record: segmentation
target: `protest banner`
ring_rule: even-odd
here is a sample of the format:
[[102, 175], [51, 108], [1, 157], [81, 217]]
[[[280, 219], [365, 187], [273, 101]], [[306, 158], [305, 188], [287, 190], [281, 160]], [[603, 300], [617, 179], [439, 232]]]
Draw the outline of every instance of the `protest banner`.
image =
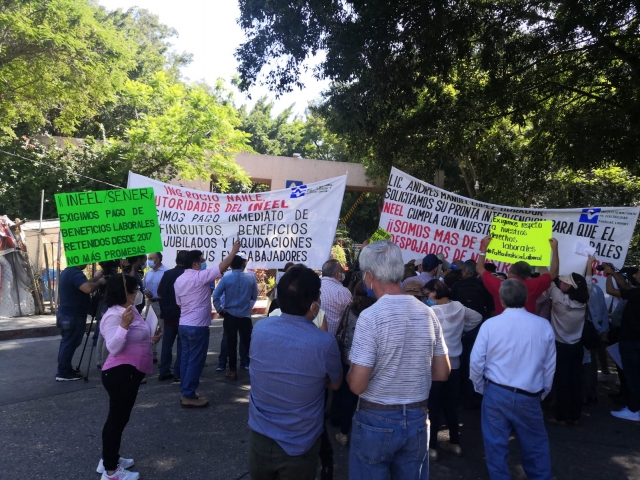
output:
[[248, 268], [283, 268], [287, 262], [301, 263], [318, 270], [330, 256], [346, 184], [347, 175], [304, 185], [295, 185], [288, 189], [257, 193], [237, 194], [225, 194], [213, 193], [167, 184], [130, 172], [128, 187], [153, 187], [162, 239], [163, 262], [169, 266], [174, 264], [177, 250], [202, 250], [207, 263], [217, 264], [230, 252], [235, 238], [241, 237], [241, 250], [249, 261]]
[[[525, 222], [552, 221], [552, 236], [559, 241], [560, 269], [561, 274], [584, 273], [587, 259], [584, 248], [576, 248], [580, 242], [594, 249], [598, 262], [609, 262], [619, 268], [623, 265], [638, 217], [640, 207], [611, 207], [564, 209], [547, 209], [519, 208], [489, 204], [453, 194], [424, 182], [392, 167], [379, 225], [392, 235], [392, 239], [403, 251], [403, 257], [406, 262], [421, 255], [442, 253], [450, 261], [472, 259], [477, 260], [481, 238], [489, 234], [492, 221], [494, 216]], [[508, 271], [509, 263], [497, 262], [498, 270], [504, 272]]]
[[390, 234], [382, 228], [378, 227], [376, 231], [374, 233], [370, 238], [370, 242], [373, 242], [381, 240], [387, 240], [391, 238], [391, 234]]
[[60, 222], [60, 228], [68, 266], [74, 266], [161, 251], [162, 247], [160, 233], [153, 192], [152, 188], [136, 188], [130, 189], [77, 192], [54, 195]]
[[490, 229], [492, 240], [487, 250], [486, 259], [506, 263], [514, 263], [518, 261], [525, 261], [534, 266], [549, 266], [551, 259], [549, 239], [552, 238], [552, 222], [547, 220], [532, 222], [522, 222], [501, 217], [494, 216]]

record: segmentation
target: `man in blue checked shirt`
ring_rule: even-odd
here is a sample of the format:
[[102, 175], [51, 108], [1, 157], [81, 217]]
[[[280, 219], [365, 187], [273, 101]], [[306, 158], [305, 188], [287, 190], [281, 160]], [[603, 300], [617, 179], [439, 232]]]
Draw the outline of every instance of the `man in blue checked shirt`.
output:
[[[251, 309], [258, 296], [257, 282], [254, 276], [246, 275], [244, 271], [247, 263], [246, 257], [241, 254], [236, 254], [231, 263], [231, 273], [223, 276], [213, 294], [213, 301], [216, 311], [223, 315], [223, 327], [226, 335], [229, 354], [229, 370], [225, 376], [232, 380], [237, 380], [237, 339], [238, 333], [247, 350], [249, 350], [253, 326], [251, 318]], [[221, 300], [223, 293], [225, 297], [223, 308]]]

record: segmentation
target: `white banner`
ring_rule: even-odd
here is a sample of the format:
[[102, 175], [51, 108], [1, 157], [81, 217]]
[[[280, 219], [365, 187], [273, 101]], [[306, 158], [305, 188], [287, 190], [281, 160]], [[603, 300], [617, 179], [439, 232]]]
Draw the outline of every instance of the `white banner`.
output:
[[347, 175], [283, 190], [246, 194], [220, 194], [185, 188], [164, 183], [130, 172], [128, 182], [128, 188], [153, 187], [163, 243], [163, 264], [174, 266], [177, 250], [202, 250], [207, 263], [217, 264], [230, 252], [234, 239], [239, 235], [242, 243], [241, 252], [247, 255], [249, 268], [283, 268], [287, 262], [302, 263], [313, 269], [319, 269], [330, 256], [346, 184]]
[[[394, 242], [401, 247], [405, 261], [421, 258], [430, 253], [443, 253], [447, 261], [477, 259], [481, 239], [487, 235], [494, 215], [520, 221], [553, 220], [553, 237], [559, 241], [560, 275], [576, 272], [581, 274], [585, 272], [587, 256], [590, 247], [599, 262], [609, 262], [621, 269], [623, 265], [639, 213], [640, 207], [613, 207], [566, 209], [539, 209], [507, 207], [480, 202], [445, 191], [411, 176], [392, 167], [380, 221], [380, 226], [390, 233]], [[498, 271], [507, 272], [509, 268], [508, 264], [497, 263]]]

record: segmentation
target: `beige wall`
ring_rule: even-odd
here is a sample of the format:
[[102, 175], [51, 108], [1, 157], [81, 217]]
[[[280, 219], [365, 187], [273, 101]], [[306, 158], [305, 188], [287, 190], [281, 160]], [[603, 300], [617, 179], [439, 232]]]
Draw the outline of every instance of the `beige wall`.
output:
[[[300, 158], [241, 153], [236, 156], [236, 161], [247, 173], [253, 182], [267, 184], [271, 190], [278, 190], [286, 188], [286, 180], [295, 180], [310, 183], [348, 174], [346, 190], [359, 191], [384, 192], [384, 188], [377, 188], [366, 180], [364, 165], [355, 163], [338, 162]], [[38, 140], [47, 145], [52, 138], [61, 149], [67, 144], [75, 146], [81, 145], [85, 140], [77, 138], [53, 137], [38, 136]], [[210, 191], [210, 182], [201, 180], [189, 181], [177, 179], [170, 182], [172, 184], [205, 191]]]
[[[358, 191], [383, 192], [385, 188], [377, 188], [367, 181], [363, 164], [317, 160], [310, 159], [252, 154], [238, 154], [235, 161], [245, 170], [254, 183], [260, 183], [269, 185], [271, 190], [285, 189], [287, 180], [301, 181], [307, 184], [348, 174], [346, 190], [351, 191]], [[176, 179], [169, 182], [172, 184], [202, 190], [209, 191], [210, 184], [201, 180], [191, 181]]]

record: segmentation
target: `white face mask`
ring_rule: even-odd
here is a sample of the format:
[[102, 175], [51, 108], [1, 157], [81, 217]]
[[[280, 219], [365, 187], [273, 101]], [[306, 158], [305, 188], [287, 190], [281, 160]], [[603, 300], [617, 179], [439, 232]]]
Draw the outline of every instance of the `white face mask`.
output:
[[136, 299], [135, 297], [134, 305], [138, 305], [143, 302], [144, 298], [144, 297], [141, 291], [139, 289], [136, 294]]

